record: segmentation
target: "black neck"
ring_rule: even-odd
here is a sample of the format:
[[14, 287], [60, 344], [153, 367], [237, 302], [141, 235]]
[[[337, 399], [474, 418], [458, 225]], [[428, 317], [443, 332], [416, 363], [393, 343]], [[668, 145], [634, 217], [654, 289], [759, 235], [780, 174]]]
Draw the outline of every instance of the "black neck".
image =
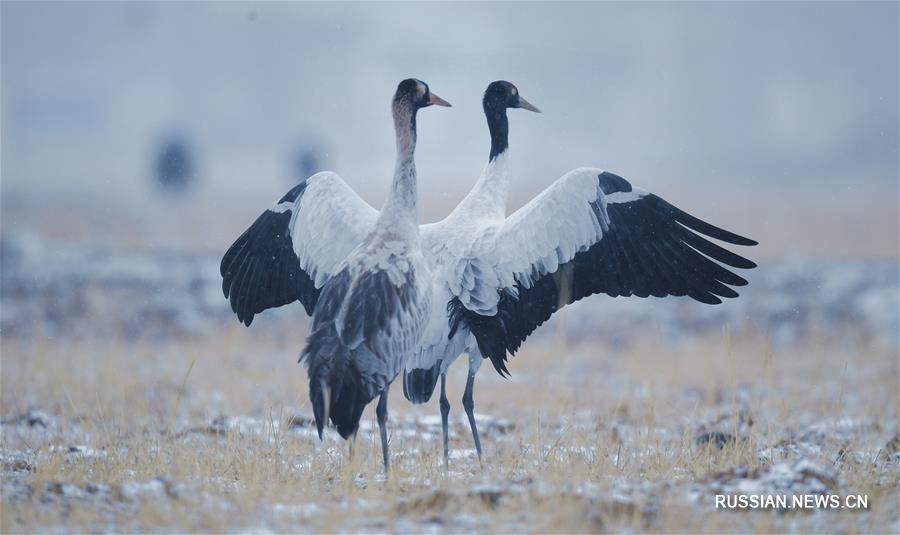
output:
[[489, 161], [493, 160], [499, 155], [508, 149], [508, 137], [509, 125], [506, 111], [506, 107], [496, 103], [484, 102], [484, 109], [491, 137], [491, 148], [489, 157]]

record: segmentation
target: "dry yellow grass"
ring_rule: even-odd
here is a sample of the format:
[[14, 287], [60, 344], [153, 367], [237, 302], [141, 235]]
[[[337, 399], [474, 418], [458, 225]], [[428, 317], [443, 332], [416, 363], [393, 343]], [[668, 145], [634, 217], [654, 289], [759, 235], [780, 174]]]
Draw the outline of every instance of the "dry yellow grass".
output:
[[[511, 362], [512, 380], [501, 380], [486, 363], [476, 388], [476, 410], [503, 421], [483, 420], [484, 467], [474, 457], [467, 426], [460, 419], [464, 366], [462, 359], [448, 382], [453, 422], [451, 471], [445, 471], [440, 454], [436, 399], [426, 406], [410, 407], [397, 386], [390, 402], [394, 472], [384, 480], [371, 409], [367, 414], [352, 462], [345, 444], [333, 432], [321, 443], [308, 425], [286, 425], [291, 417], [308, 414], [305, 371], [295, 362], [304, 334], [228, 326], [206, 339], [132, 343], [116, 340], [4, 340], [2, 350], [2, 414], [7, 418], [36, 408], [51, 415], [49, 426], [3, 425], [2, 452], [26, 452], [30, 469], [13, 472], [5, 459], [2, 532], [32, 532], [55, 528], [77, 531], [219, 531], [268, 529], [278, 531], [446, 531], [582, 532], [630, 530], [671, 532], [784, 531], [896, 532], [900, 515], [897, 460], [873, 457], [873, 444], [883, 445], [898, 432], [898, 359], [894, 349], [822, 343], [776, 348], [763, 336], [740, 332], [671, 344], [652, 332], [634, 348], [614, 349], [601, 344], [565, 345], [551, 333], [532, 342]], [[766, 448], [821, 427], [820, 449], [803, 454], [835, 471], [837, 494], [869, 494], [869, 511], [745, 512], [715, 510], [709, 483], [738, 466], [763, 469], [779, 459], [759, 455]], [[695, 443], [704, 429], [737, 436], [720, 448]], [[219, 416], [248, 416], [244, 428], [211, 425]]]

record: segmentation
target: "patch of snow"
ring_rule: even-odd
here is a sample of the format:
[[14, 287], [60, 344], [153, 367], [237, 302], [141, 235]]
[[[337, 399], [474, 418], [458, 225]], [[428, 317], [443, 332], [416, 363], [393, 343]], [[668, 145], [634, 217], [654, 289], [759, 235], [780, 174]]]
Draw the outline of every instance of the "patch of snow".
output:
[[308, 518], [324, 512], [325, 508], [321, 504], [310, 502], [308, 503], [289, 504], [277, 503], [271, 505], [270, 509], [273, 514], [279, 516], [287, 516], [293, 518]]
[[172, 483], [167, 479], [161, 477], [149, 480], [126, 482], [120, 486], [120, 494], [123, 499], [131, 501], [138, 501], [163, 498], [171, 494]]
[[836, 493], [839, 485], [837, 476], [831, 468], [820, 463], [807, 459], [800, 459], [792, 462], [780, 462], [767, 467], [754, 469], [744, 466], [734, 468], [728, 471], [715, 474], [708, 482], [708, 495], [718, 494], [735, 495], [804, 495]]

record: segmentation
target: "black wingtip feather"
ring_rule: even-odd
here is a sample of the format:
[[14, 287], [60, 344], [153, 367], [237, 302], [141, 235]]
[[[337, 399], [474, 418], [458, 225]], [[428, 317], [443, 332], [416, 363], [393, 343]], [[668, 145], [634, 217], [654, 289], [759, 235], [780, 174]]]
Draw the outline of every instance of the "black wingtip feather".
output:
[[717, 261], [732, 267], [744, 269], [751, 269], [756, 267], [755, 263], [745, 258], [704, 239], [698, 235], [686, 230], [681, 237], [683, 242], [709, 257]]
[[713, 225], [687, 213], [655, 195], [651, 194], [645, 198], [657, 204], [658, 208], [670, 214], [676, 221], [689, 228], [704, 235], [735, 245], [746, 246], [753, 246], [758, 245], [757, 241], [741, 236]]
[[[293, 249], [293, 244], [288, 232], [292, 211], [275, 212], [267, 209], [234, 243], [223, 256], [220, 266], [223, 293], [241, 323], [250, 326], [255, 315], [265, 310], [300, 300], [308, 315], [313, 311], [320, 292], [308, 274], [302, 270]], [[293, 200], [302, 193], [302, 188], [298, 185], [282, 200]]]
[[692, 292], [687, 295], [697, 301], [705, 304], [714, 305], [722, 304], [722, 300], [718, 297], [709, 292]]

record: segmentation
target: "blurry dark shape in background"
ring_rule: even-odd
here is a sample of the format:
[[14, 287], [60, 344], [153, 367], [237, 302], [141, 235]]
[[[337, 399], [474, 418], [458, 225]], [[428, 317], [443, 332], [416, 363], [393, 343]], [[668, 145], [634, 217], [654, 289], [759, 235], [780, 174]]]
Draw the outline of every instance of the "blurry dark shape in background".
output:
[[292, 165], [291, 180], [294, 182], [302, 181], [316, 173], [325, 170], [327, 154], [322, 148], [320, 144], [312, 141], [304, 141], [299, 144], [292, 157]]
[[155, 165], [155, 176], [159, 185], [166, 191], [184, 192], [195, 178], [195, 167], [192, 147], [183, 136], [174, 135], [164, 138], [158, 150]]

